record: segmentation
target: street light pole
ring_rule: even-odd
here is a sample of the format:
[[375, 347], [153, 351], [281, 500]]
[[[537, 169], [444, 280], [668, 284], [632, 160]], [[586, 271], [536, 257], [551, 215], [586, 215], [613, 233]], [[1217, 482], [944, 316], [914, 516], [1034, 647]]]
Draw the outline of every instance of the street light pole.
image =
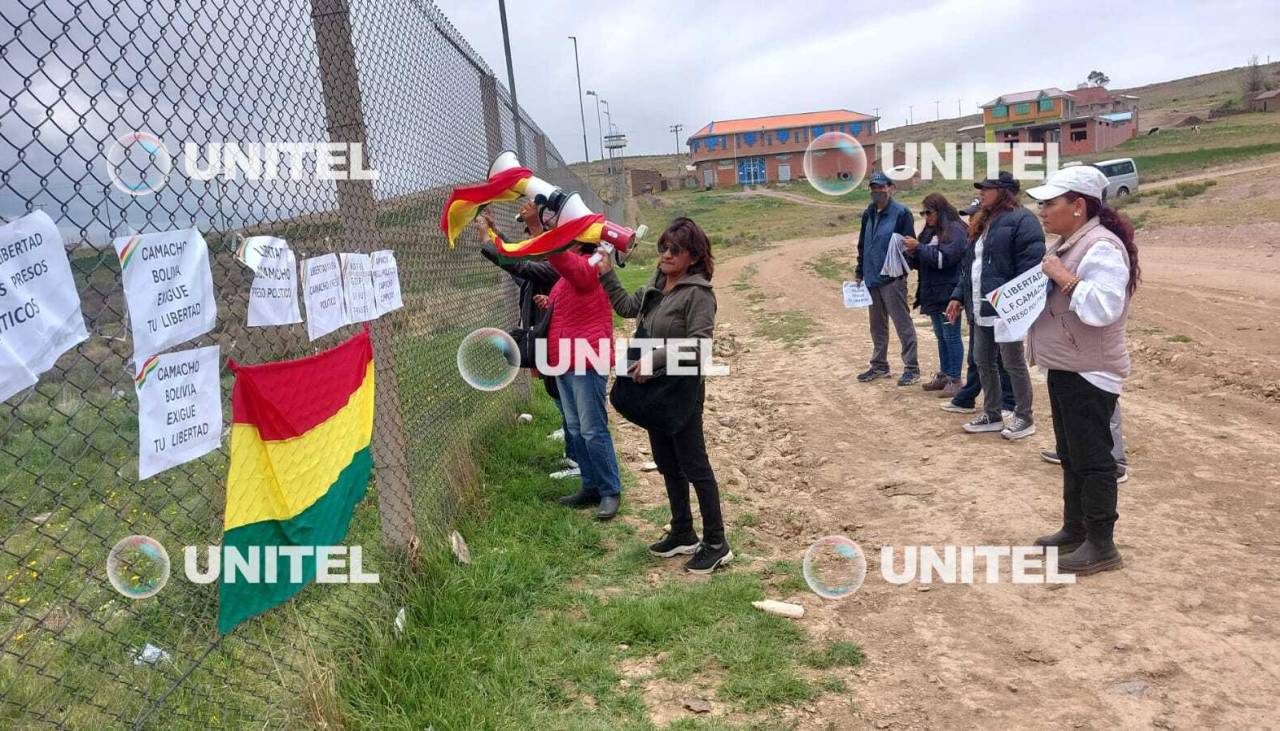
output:
[[578, 93], [578, 97], [580, 105], [580, 115], [583, 133], [584, 157], [589, 166], [590, 161], [585, 122], [585, 114], [578, 54], [578, 46], [576, 36], [568, 36], [573, 41], [575, 62], [575, 70], [577, 77]]
[[525, 162], [525, 157], [523, 145], [523, 137], [521, 128], [520, 109], [517, 98], [509, 38], [507, 18], [505, 8], [505, 0], [499, 0], [499, 8], [505, 55], [514, 122], [518, 158]]
[[597, 125], [599, 138], [600, 152], [600, 157], [602, 161], [604, 159], [603, 136], [603, 127], [601, 119], [600, 98], [597, 92], [593, 90], [588, 90], [586, 94], [595, 98], [597, 110]]
[[668, 129], [675, 134], [676, 142], [676, 154], [680, 155], [680, 132], [683, 128], [683, 124], [674, 124]]

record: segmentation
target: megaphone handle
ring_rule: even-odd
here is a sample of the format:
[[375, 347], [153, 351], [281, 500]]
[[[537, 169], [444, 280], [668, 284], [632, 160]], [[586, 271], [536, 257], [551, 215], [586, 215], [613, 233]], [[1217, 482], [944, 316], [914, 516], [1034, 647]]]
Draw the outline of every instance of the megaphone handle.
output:
[[605, 255], [612, 254], [614, 250], [613, 245], [603, 241], [599, 246], [596, 252], [592, 254], [588, 261], [590, 265], [594, 266], [598, 265]]

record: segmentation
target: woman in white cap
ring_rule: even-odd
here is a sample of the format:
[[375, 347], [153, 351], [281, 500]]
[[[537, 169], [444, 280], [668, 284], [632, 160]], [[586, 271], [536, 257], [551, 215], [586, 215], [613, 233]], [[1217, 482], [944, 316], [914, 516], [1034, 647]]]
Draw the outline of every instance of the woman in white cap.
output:
[[1057, 451], [1063, 470], [1063, 526], [1057, 533], [1036, 539], [1036, 545], [1059, 547], [1059, 570], [1084, 575], [1119, 568], [1124, 564], [1112, 538], [1117, 514], [1117, 476], [1110, 422], [1130, 366], [1125, 333], [1129, 304], [1140, 277], [1133, 227], [1129, 220], [1101, 201], [1108, 179], [1094, 167], [1083, 165], [1060, 169], [1042, 185], [1026, 191], [1039, 202], [1039, 216], [1046, 232], [1060, 237], [1044, 257], [1043, 271], [1051, 280], [1044, 309], [1030, 329], [1027, 340], [1029, 360], [1046, 371]]

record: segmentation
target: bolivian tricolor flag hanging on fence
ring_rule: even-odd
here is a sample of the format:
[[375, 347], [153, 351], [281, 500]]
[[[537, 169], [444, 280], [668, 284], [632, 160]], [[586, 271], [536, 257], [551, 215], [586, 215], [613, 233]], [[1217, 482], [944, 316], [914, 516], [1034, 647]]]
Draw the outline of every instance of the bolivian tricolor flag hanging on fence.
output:
[[[364, 497], [372, 468], [370, 448], [373, 424], [375, 375], [371, 341], [368, 329], [326, 352], [301, 359], [249, 366], [228, 362], [234, 374], [230, 460], [225, 512], [218, 630], [225, 635], [242, 621], [286, 602], [316, 576], [316, 555], [302, 557], [302, 576], [290, 576], [291, 557], [278, 555], [280, 546], [341, 546], [355, 505]], [[226, 558], [234, 548], [244, 557], [257, 556], [263, 567], [258, 582], [249, 583], [240, 572], [232, 571]], [[275, 565], [274, 577], [267, 564]]]

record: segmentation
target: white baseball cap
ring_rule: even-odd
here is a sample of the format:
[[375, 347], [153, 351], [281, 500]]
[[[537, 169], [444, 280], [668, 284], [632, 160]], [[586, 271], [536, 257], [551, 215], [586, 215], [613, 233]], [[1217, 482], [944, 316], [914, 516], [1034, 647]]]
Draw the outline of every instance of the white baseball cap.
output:
[[1030, 188], [1026, 191], [1029, 196], [1041, 201], [1053, 199], [1068, 192], [1074, 192], [1101, 200], [1109, 182], [1107, 177], [1098, 169], [1090, 165], [1076, 165], [1061, 168], [1049, 176], [1043, 185]]

